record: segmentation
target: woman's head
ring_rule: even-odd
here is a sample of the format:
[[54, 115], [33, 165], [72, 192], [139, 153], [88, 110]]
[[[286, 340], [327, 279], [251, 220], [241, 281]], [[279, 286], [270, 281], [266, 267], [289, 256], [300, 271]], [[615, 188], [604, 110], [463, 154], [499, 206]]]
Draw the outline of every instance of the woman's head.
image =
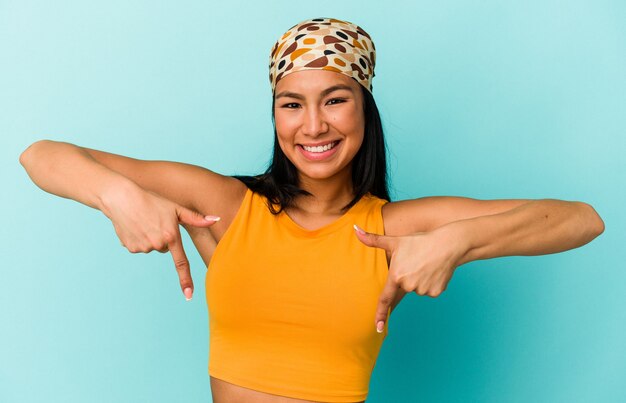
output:
[[291, 28], [272, 47], [270, 62], [270, 79], [273, 97], [272, 108], [275, 136], [274, 152], [271, 164], [265, 174], [257, 178], [240, 178], [253, 190], [265, 195], [277, 208], [269, 207], [275, 214], [291, 204], [296, 196], [310, 194], [301, 188], [302, 180], [338, 177], [351, 183], [355, 198], [344, 208], [349, 208], [368, 192], [388, 200], [385, 145], [380, 117], [372, 93], [372, 79], [374, 75], [375, 49], [369, 35], [361, 28], [349, 22], [326, 18], [305, 20]]

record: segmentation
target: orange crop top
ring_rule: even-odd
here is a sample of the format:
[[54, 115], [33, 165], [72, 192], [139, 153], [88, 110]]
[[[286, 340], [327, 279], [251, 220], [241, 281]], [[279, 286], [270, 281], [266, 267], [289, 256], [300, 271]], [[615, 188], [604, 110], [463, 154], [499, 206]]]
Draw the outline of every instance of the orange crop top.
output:
[[208, 267], [205, 280], [209, 319], [209, 375], [240, 386], [268, 393], [296, 398], [326, 402], [353, 402], [366, 400], [371, 375], [381, 346], [388, 332], [388, 320], [382, 333], [377, 333], [374, 322], [378, 300], [387, 279], [388, 267], [384, 250], [365, 246], [354, 234], [353, 223], [372, 233], [384, 234], [381, 208], [387, 201], [368, 194], [337, 220], [316, 230], [307, 230], [299, 226], [284, 211], [274, 216], [268, 209], [265, 197], [248, 189], [236, 216], [217, 246]]

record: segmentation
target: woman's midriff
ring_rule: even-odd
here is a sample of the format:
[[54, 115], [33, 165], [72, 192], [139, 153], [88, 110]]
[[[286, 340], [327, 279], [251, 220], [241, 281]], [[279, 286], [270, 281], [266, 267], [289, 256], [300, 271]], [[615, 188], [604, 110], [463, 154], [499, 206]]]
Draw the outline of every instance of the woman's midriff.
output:
[[[315, 401], [298, 399], [281, 396], [258, 391], [233, 384], [211, 376], [210, 380], [213, 402], [216, 403], [318, 403]], [[358, 403], [365, 403], [363, 402], [355, 402]]]

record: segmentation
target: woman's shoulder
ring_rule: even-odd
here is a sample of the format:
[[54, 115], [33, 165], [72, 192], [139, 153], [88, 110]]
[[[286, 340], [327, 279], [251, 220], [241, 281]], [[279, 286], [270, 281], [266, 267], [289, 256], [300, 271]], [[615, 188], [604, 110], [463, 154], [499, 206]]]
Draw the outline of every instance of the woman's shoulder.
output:
[[380, 209], [384, 206], [390, 202], [385, 199], [368, 192], [359, 199], [356, 204], [364, 205], [365, 206], [369, 206], [369, 209], [376, 209], [376, 210]]
[[[197, 206], [201, 213], [206, 214], [218, 215], [221, 220], [211, 226], [211, 231], [218, 243], [236, 216], [239, 209], [249, 191], [248, 187], [242, 182], [232, 177], [228, 177], [222, 181], [221, 186], [206, 191], [219, 193], [219, 197], [211, 197], [212, 211], [205, 211], [208, 206]], [[203, 204], [200, 200], [199, 204]]]
[[386, 235], [400, 236], [418, 232], [424, 232], [428, 230], [428, 217], [436, 207], [436, 203], [426, 202], [426, 199], [410, 199], [406, 200], [391, 201], [384, 204], [382, 208], [382, 213]]
[[458, 211], [460, 207], [455, 201], [463, 198], [444, 196], [430, 196], [417, 198], [401, 200], [390, 202], [384, 205], [383, 210], [383, 217], [386, 235], [399, 236], [413, 234], [421, 232], [428, 232], [456, 218], [466, 218], [458, 215]]

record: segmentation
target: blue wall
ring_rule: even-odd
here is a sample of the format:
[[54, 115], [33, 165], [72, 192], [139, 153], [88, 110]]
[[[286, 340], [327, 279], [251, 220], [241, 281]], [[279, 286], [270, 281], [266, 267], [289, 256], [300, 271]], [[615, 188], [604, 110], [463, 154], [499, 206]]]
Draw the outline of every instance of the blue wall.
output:
[[409, 294], [391, 317], [389, 332], [373, 375], [368, 402], [626, 402], [626, 276], [624, 268], [626, 112], [626, 5], [623, 1], [432, 2], [292, 1], [253, 2], [55, 1], [0, 1], [0, 175], [3, 182], [0, 287], [0, 402], [211, 402], [207, 370], [208, 326], [203, 284], [205, 270], [189, 239], [185, 238], [197, 290], [193, 301], [184, 301], [169, 254], [132, 255], [120, 246], [111, 224], [102, 213], [45, 193], [32, 184], [18, 162], [19, 153], [35, 140], [49, 138], [141, 158], [177, 160], [202, 165], [226, 175], [263, 171], [271, 149], [272, 135], [267, 61], [272, 44], [288, 27], [308, 17], [331, 16], [358, 23], [373, 36], [379, 55], [373, 89], [388, 137], [394, 198], [401, 199], [433, 195], [454, 195], [478, 198], [552, 198], [586, 201], [595, 207], [606, 223], [606, 232], [588, 246], [559, 254], [534, 257], [508, 257], [470, 263], [458, 269], [447, 289], [438, 299]]

